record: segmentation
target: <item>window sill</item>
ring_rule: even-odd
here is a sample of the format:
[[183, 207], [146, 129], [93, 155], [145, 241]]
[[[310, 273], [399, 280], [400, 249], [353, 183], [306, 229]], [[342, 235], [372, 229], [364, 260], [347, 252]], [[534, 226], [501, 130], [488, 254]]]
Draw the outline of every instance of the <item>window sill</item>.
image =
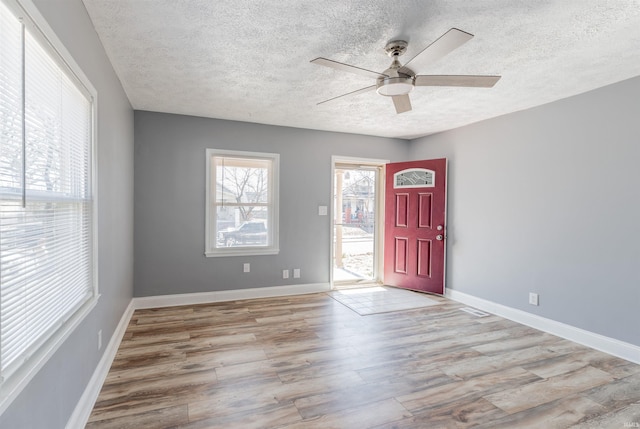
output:
[[242, 256], [250, 256], [271, 255], [275, 255], [279, 254], [279, 248], [244, 248], [232, 249], [226, 248], [222, 250], [211, 250], [205, 251], [205, 257], [219, 257]]

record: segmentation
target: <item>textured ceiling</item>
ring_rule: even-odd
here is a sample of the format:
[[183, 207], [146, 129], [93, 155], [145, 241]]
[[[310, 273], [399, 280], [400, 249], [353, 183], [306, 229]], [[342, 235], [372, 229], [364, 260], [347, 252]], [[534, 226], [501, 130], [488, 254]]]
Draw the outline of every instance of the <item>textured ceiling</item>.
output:
[[[139, 109], [313, 129], [402, 138], [422, 136], [557, 100], [640, 75], [640, 0], [425, 0], [321, 0], [83, 0], [90, 16], [134, 108]], [[412, 62], [412, 69], [419, 74], [497, 74], [503, 77], [493, 88], [416, 87], [411, 94], [413, 111], [397, 115], [390, 99], [371, 92], [318, 105], [320, 101], [376, 83], [367, 77], [341, 72], [308, 62], [318, 56], [381, 72], [391, 64], [382, 47], [390, 40], [403, 39], [410, 43], [407, 52], [400, 60], [407, 61], [453, 26], [475, 35], [473, 39], [432, 65]]]

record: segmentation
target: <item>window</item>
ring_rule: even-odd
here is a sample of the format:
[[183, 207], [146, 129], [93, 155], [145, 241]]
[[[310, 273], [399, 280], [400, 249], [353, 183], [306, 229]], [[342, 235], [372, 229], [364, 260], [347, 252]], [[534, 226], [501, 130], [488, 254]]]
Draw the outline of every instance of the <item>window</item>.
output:
[[243, 152], [206, 149], [207, 172], [206, 256], [261, 255], [278, 253], [278, 178], [279, 154]]
[[[12, 0], [1, 0], [0, 6], [0, 166], [0, 413], [95, 304], [97, 293], [96, 270], [94, 264], [95, 251], [93, 174], [94, 102], [95, 92], [30, 2], [22, 1], [28, 13]], [[31, 17], [41, 25], [36, 26]]]
[[435, 187], [435, 172], [431, 170], [420, 168], [410, 168], [398, 172], [394, 174], [394, 189], [405, 188], [412, 188]]

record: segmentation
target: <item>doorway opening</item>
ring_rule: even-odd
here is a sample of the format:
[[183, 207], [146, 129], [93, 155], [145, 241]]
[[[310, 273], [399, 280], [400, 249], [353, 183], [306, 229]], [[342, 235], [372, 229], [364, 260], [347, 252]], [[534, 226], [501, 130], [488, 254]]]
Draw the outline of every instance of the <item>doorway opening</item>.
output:
[[333, 224], [332, 279], [334, 288], [362, 287], [367, 285], [376, 286], [382, 281], [382, 259], [381, 247], [383, 219], [382, 210], [383, 171], [386, 160], [371, 160], [334, 158], [333, 169]]

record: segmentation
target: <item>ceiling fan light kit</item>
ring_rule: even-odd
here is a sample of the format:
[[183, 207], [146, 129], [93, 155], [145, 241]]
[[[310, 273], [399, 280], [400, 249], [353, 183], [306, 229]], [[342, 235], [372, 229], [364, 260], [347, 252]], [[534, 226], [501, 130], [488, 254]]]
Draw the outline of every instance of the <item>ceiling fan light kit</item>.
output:
[[383, 78], [378, 80], [376, 87], [376, 91], [381, 95], [386, 96], [391, 96], [404, 95], [408, 94], [412, 90], [414, 86], [414, 82], [413, 78], [407, 77], [389, 77], [387, 78]]
[[388, 97], [392, 97], [397, 114], [412, 110], [409, 94], [415, 86], [446, 86], [469, 87], [493, 87], [501, 77], [499, 76], [449, 75], [416, 75], [407, 65], [420, 56], [434, 62], [470, 40], [474, 35], [458, 29], [452, 28], [406, 63], [403, 67], [398, 58], [406, 52], [408, 45], [407, 41], [399, 40], [391, 41], [384, 47], [387, 54], [393, 59], [390, 67], [381, 73], [338, 62], [324, 58], [316, 58], [310, 62], [341, 71], [345, 71], [376, 79], [376, 84], [323, 101], [319, 104], [345, 97], [363, 93], [375, 89], [378, 94]]

